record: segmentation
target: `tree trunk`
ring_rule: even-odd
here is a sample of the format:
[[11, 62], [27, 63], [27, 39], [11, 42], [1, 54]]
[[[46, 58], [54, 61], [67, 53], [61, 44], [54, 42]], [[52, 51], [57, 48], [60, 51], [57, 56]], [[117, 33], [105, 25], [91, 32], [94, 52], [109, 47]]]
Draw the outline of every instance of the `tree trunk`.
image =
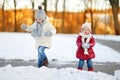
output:
[[92, 6], [92, 0], [90, 0], [91, 6], [90, 12], [91, 16], [91, 24], [92, 32], [94, 35], [95, 31], [93, 27], [93, 17]]
[[64, 0], [63, 7], [62, 20], [62, 25], [61, 32], [64, 33], [64, 26], [65, 14], [65, 3], [66, 5], [65, 1], [66, 0]]
[[16, 21], [17, 23], [16, 18], [16, 0], [14, 0], [14, 31], [17, 32], [17, 28]]
[[[53, 18], [54, 16], [54, 19], [55, 19], [57, 12], [58, 8], [57, 9], [58, 1], [60, 0], [56, 0], [55, 7], [55, 12]], [[56, 21], [54, 20], [53, 21], [53, 23]]]
[[[53, 16], [53, 17], [54, 18], [52, 22], [54, 25], [55, 23], [57, 27], [57, 22], [54, 20], [56, 20], [56, 16], [58, 9], [57, 7], [58, 3], [59, 0], [56, 0], [55, 5], [55, 12]], [[56, 31], [59, 33], [59, 30]]]
[[112, 7], [113, 15], [114, 23], [115, 33], [116, 35], [120, 35], [120, 27], [118, 19], [118, 15], [119, 7], [119, 0], [109, 0]]
[[86, 21], [86, 14], [87, 10], [86, 9], [89, 9], [88, 5], [89, 1], [91, 6], [90, 7], [90, 11], [91, 23], [91, 27], [93, 35], [95, 32], [95, 28], [93, 26], [93, 17], [92, 4], [92, 0], [84, 0], [84, 4], [86, 8], [85, 11], [84, 18], [85, 18], [84, 21]]
[[5, 0], [3, 0], [2, 11], [2, 31], [4, 32], [5, 31], [4, 20], [4, 10]]
[[44, 0], [44, 9], [47, 15], [47, 0]]
[[34, 5], [34, 1], [32, 1], [32, 8], [33, 16], [32, 17], [34, 23], [35, 20], [35, 16]]
[[86, 15], [88, 7], [88, 0], [84, 0], [85, 9], [84, 14], [84, 20], [83, 20], [85, 23], [86, 19]]

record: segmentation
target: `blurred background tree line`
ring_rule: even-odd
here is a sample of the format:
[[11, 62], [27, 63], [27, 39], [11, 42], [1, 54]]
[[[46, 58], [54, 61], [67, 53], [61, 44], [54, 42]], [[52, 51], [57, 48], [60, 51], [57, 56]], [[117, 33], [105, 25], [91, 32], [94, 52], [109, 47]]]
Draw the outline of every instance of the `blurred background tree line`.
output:
[[[51, 3], [51, 7], [54, 4], [55, 10], [48, 10], [48, 1], [51, 1], [49, 0], [42, 0], [40, 4], [44, 9], [49, 18], [50, 22], [56, 27], [58, 33], [70, 33], [68, 34], [78, 33], [80, 28], [83, 23], [87, 21], [87, 22], [91, 22], [92, 28], [94, 34], [111, 34], [120, 35], [120, 26], [119, 21], [120, 23], [120, 17], [119, 15], [120, 11], [119, 4], [119, 0], [104, 0], [105, 4], [109, 6], [109, 8], [106, 8], [102, 10], [95, 9], [93, 6], [93, 5], [97, 0], [79, 0], [82, 1], [84, 3], [85, 9], [83, 10], [79, 10], [80, 6], [82, 7], [82, 5], [78, 4], [76, 4], [78, 11], [70, 11], [67, 10], [67, 4], [70, 4], [66, 2], [69, 0], [63, 0], [61, 7], [64, 10], [60, 11], [59, 12], [58, 7], [60, 0], [54, 0], [54, 2], [55, 3]], [[36, 5], [35, 0], [29, 0], [31, 4], [31, 10], [30, 8], [18, 9], [17, 8], [18, 5], [22, 5], [18, 3], [18, 0], [13, 0], [14, 8], [15, 9], [5, 9], [5, 4], [6, 4], [11, 0], [3, 0], [0, 5], [0, 31], [3, 32], [23, 32], [23, 30], [21, 28], [21, 24], [24, 23], [28, 25], [32, 24], [35, 20], [35, 11], [36, 11], [35, 7]], [[72, 4], [69, 5], [73, 6]], [[74, 4], [75, 0], [73, 2]], [[24, 4], [25, 3], [21, 4], [24, 5]], [[100, 1], [102, 0], [99, 0]]]

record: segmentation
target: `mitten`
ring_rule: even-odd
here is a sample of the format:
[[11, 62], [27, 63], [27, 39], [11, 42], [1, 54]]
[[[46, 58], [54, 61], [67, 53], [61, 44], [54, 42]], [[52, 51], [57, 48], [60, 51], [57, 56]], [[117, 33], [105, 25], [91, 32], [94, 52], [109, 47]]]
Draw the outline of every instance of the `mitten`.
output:
[[27, 29], [27, 26], [24, 24], [22, 24], [21, 27], [23, 30]]
[[83, 43], [82, 46], [85, 50], [86, 49], [90, 47], [90, 44], [88, 43]]
[[89, 48], [90, 46], [90, 44], [88, 43], [86, 43], [86, 48]]
[[46, 33], [45, 31], [44, 36], [51, 36], [53, 34], [49, 31], [47, 32]]
[[86, 48], [86, 43], [83, 43], [82, 46], [85, 50]]

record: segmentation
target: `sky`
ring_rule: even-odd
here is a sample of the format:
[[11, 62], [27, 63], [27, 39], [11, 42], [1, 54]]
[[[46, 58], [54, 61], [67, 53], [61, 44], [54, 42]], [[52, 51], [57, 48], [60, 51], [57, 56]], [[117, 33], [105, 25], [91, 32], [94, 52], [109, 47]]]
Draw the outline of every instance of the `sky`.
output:
[[[74, 12], [79, 11], [83, 11], [85, 8], [84, 2], [85, 0], [66, 0], [66, 11], [76, 11]], [[99, 10], [103, 9], [107, 9], [110, 8], [110, 4], [108, 0], [92, 0], [94, 1], [92, 7], [93, 8], [99, 9]], [[26, 8], [30, 8], [31, 10], [31, 1], [33, 0], [17, 0], [17, 9]], [[48, 10], [55, 10], [55, 1], [57, 0], [48, 0], [47, 7]], [[14, 9], [13, 0], [4, 0], [6, 1], [5, 8], [6, 9]], [[58, 5], [57, 6], [59, 11], [62, 11], [63, 9], [63, 0], [59, 0], [58, 3]], [[37, 6], [41, 4], [43, 1], [44, 0], [34, 0], [35, 4], [35, 9], [37, 9]], [[89, 1], [91, 0], [86, 0], [86, 4], [87, 3], [90, 8], [90, 2]], [[0, 1], [0, 6], [2, 6], [3, 0]]]
[[[70, 67], [58, 69], [56, 68], [49, 68], [42, 66], [44, 67], [39, 68], [32, 66], [22, 66], [14, 67], [10, 64], [4, 67], [0, 67], [0, 80], [69, 80], [67, 79], [72, 80], [119, 80], [120, 78], [120, 70], [115, 70], [114, 75], [110, 75], [99, 71], [97, 72], [80, 71], [74, 68]], [[0, 32], [0, 58], [7, 59], [19, 59], [26, 60], [37, 59], [37, 54], [35, 46], [35, 42], [34, 38], [29, 34], [31, 33], [14, 33]], [[78, 35], [76, 34], [56, 34], [55, 36], [54, 34], [52, 41], [52, 45], [50, 49], [46, 50], [46, 55], [47, 55], [49, 60], [51, 59], [55, 59], [58, 61], [77, 61], [79, 60], [75, 58], [75, 52], [77, 48], [75, 42]], [[120, 53], [107, 46], [103, 45], [99, 43], [96, 43], [95, 47], [94, 45], [94, 49], [96, 56], [95, 60], [94, 58], [93, 61], [96, 62], [120, 62]], [[95, 39], [99, 38], [100, 39], [113, 40], [120, 41], [120, 36], [109, 35], [103, 36], [105, 35], [92, 35], [96, 38]]]

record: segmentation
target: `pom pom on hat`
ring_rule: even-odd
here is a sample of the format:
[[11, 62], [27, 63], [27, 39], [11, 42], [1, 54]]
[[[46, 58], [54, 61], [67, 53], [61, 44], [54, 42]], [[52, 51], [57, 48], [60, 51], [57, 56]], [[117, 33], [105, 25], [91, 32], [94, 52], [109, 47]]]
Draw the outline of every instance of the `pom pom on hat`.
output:
[[38, 6], [38, 9], [42, 9], [42, 7], [40, 6]]
[[41, 6], [38, 6], [38, 10], [36, 12], [35, 18], [38, 19], [42, 19], [44, 22], [46, 19], [46, 14], [44, 10], [43, 10]]
[[81, 27], [81, 29], [86, 28], [86, 27], [89, 28], [90, 32], [91, 30], [91, 23], [87, 22], [85, 22]]

